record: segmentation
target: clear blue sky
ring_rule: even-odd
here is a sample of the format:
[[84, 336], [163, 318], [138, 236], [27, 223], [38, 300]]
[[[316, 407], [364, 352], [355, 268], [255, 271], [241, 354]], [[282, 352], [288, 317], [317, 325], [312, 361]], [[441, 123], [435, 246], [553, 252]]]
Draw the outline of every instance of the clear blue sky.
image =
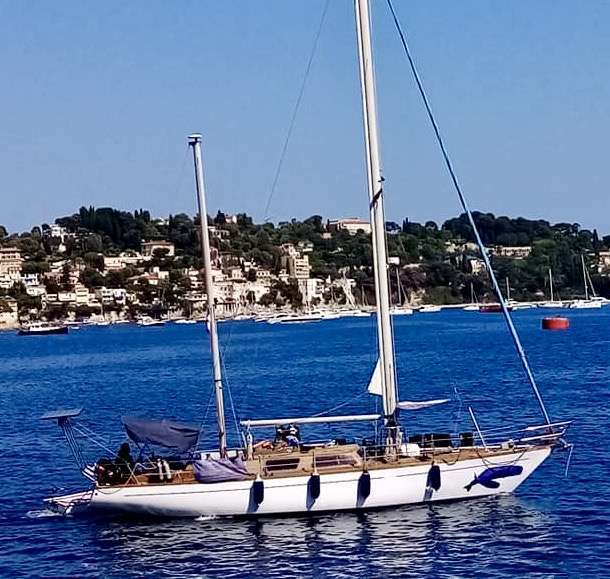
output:
[[[0, 94], [0, 222], [14, 232], [74, 211], [81, 205], [148, 208], [156, 215], [195, 211], [190, 158], [185, 162], [186, 134], [202, 131], [210, 211], [246, 212], [262, 220], [280, 150], [322, 10], [323, 0], [278, 0], [226, 2], [207, 0], [105, 2], [0, 0], [0, 68], [3, 78]], [[507, 215], [574, 221], [610, 234], [610, 162], [607, 144], [610, 124], [610, 2], [539, 0], [525, 2], [450, 0], [423, 2], [395, 2], [472, 207]], [[367, 211], [352, 0], [332, 0], [270, 215], [274, 221], [319, 213], [326, 217], [365, 216]], [[374, 23], [388, 219], [441, 220], [459, 212], [383, 0], [374, 0]]]

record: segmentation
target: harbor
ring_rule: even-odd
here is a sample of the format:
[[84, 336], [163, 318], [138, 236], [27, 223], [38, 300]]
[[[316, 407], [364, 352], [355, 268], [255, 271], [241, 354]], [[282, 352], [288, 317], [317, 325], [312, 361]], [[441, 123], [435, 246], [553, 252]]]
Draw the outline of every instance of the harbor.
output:
[[432, 6], [368, 0], [224, 4], [87, 6], [65, 0], [52, 7], [7, 4], [2, 21], [7, 88], [0, 95], [7, 122], [0, 135], [3, 201], [0, 228], [0, 372], [2, 457], [0, 577], [330, 577], [599, 577], [609, 574], [610, 469], [604, 444], [610, 377], [610, 239], [602, 154], [608, 130], [603, 88], [608, 39], [599, 23], [610, 19], [610, 6], [599, 3], [576, 10], [568, 3], [482, 6]]

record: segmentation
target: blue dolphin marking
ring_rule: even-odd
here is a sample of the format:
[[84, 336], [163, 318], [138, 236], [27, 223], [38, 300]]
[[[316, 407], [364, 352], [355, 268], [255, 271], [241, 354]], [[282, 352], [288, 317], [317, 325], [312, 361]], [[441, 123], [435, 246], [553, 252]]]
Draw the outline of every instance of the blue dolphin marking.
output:
[[479, 484], [487, 488], [494, 489], [498, 488], [501, 484], [494, 479], [503, 478], [520, 475], [523, 471], [523, 467], [516, 465], [507, 465], [488, 468], [479, 475], [475, 475], [474, 480], [464, 487], [469, 492], [474, 485]]

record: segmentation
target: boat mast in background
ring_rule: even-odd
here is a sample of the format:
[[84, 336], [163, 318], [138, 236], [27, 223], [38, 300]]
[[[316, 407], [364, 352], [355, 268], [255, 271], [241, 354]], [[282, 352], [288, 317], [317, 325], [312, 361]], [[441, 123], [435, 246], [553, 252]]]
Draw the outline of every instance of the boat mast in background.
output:
[[381, 173], [374, 72], [372, 50], [369, 0], [355, 0], [355, 7], [362, 102], [371, 221], [376, 300], [377, 306], [377, 322], [383, 398], [383, 406], [386, 422], [390, 420], [394, 426], [397, 397], [397, 391], [393, 339], [390, 312], [387, 248], [383, 192], [383, 178]]
[[199, 214], [200, 218], [200, 232], [207, 299], [208, 319], [208, 325], [212, 358], [219, 445], [220, 456], [225, 458], [227, 446], [224, 409], [223, 388], [220, 355], [215, 309], [215, 292], [212, 278], [210, 244], [207, 220], [207, 213], [201, 149], [202, 138], [200, 134], [193, 134], [188, 137], [189, 144], [193, 149], [193, 153]]
[[554, 301], [554, 294], [553, 283], [552, 270], [553, 269], [549, 268], [549, 276], [550, 296], [550, 302], [553, 303]]
[[585, 301], [589, 301], [589, 288], [587, 278], [587, 272], [585, 264], [584, 256], [581, 252], [581, 263], [582, 267], [583, 279], [585, 295]]

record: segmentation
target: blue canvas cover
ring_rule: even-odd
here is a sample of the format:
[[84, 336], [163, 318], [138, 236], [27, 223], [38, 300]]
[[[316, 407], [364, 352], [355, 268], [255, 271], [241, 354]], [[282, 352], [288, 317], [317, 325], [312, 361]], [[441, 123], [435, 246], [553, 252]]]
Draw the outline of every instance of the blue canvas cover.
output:
[[203, 483], [211, 483], [243, 480], [249, 478], [250, 476], [242, 459], [238, 457], [231, 459], [216, 459], [210, 458], [197, 460], [193, 464], [194, 473], [197, 481]]
[[122, 421], [124, 425], [126, 432], [130, 439], [137, 443], [157, 445], [183, 452], [187, 451], [196, 445], [199, 434], [199, 427], [194, 425], [190, 425], [178, 423], [167, 420], [152, 420], [130, 417], [122, 417]]

